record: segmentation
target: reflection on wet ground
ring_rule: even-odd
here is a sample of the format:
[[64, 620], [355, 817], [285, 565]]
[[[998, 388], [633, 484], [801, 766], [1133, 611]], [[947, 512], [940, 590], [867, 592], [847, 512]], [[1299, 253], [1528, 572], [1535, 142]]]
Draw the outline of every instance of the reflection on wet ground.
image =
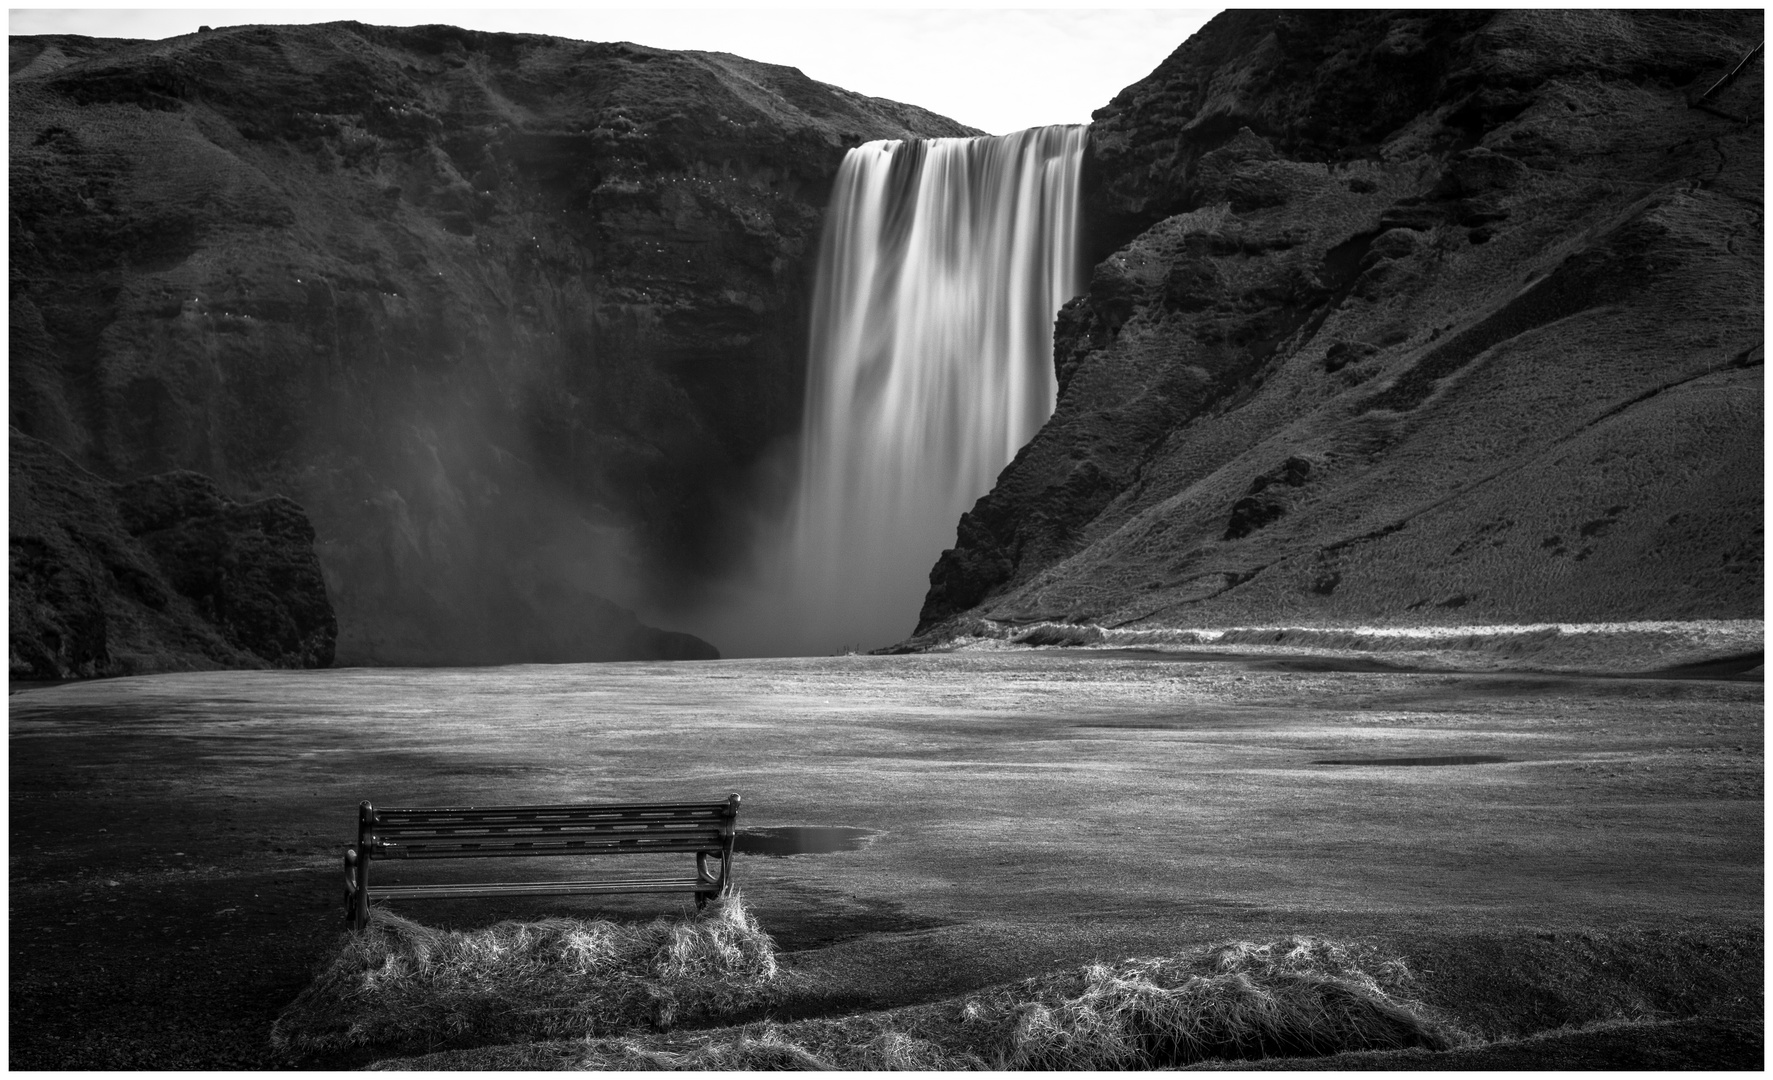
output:
[[1447, 766], [1504, 763], [1513, 760], [1504, 756], [1478, 754], [1474, 755], [1453, 755], [1413, 757], [1357, 758], [1323, 759], [1309, 762], [1314, 765], [1383, 766]]
[[848, 827], [805, 826], [789, 826], [740, 830], [735, 840], [734, 852], [746, 854], [761, 854], [778, 857], [805, 854], [818, 854], [862, 850], [877, 834], [876, 830]]

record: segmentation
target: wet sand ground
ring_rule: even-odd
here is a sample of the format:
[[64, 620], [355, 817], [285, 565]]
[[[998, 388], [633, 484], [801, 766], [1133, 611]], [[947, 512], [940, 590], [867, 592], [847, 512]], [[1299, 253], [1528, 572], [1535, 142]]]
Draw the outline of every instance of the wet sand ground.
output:
[[[1598, 932], [1751, 935], [1758, 951], [1763, 899], [1762, 688], [1760, 682], [1289, 669], [1274, 661], [1036, 652], [471, 669], [198, 673], [32, 688], [11, 694], [11, 1067], [233, 1067], [269, 1064], [263, 1035], [338, 928], [339, 860], [361, 798], [394, 804], [631, 800], [743, 794], [742, 826], [843, 825], [877, 833], [862, 850], [787, 858], [741, 855], [736, 880], [748, 904], [817, 989], [794, 1007], [802, 1015], [928, 1000], [1081, 961], [1290, 933], [1375, 938], [1431, 951], [1456, 941], [1568, 939]], [[656, 914], [685, 904], [664, 896], [408, 903], [402, 911], [436, 925], [469, 925], [546, 912]], [[1315, 765], [1314, 760], [1501, 756], [1506, 762], [1441, 766]], [[384, 881], [479, 875], [488, 863], [395, 866]], [[526, 877], [616, 868], [538, 859]]]

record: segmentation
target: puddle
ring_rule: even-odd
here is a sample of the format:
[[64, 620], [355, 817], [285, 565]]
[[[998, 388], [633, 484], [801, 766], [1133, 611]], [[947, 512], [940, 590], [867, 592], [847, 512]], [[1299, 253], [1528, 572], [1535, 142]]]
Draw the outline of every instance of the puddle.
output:
[[1480, 754], [1419, 757], [1365, 758], [1330, 759], [1314, 760], [1309, 764], [1318, 765], [1373, 766], [1447, 766], [1504, 763], [1513, 760], [1502, 756]]
[[878, 833], [874, 830], [849, 827], [787, 826], [740, 830], [735, 839], [734, 848], [735, 853], [760, 854], [778, 857], [807, 854], [819, 854], [860, 850], [868, 845]]

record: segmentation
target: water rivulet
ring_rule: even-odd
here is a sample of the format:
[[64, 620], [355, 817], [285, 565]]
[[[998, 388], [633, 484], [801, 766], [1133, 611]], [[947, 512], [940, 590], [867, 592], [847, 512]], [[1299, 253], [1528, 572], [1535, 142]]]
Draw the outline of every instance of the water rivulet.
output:
[[992, 138], [881, 141], [851, 149], [838, 175], [823, 237], [811, 328], [807, 399], [799, 481], [787, 521], [777, 535], [771, 604], [788, 606], [772, 624], [766, 651], [829, 652], [844, 645], [879, 646], [912, 631], [934, 561], [954, 540], [956, 523], [1052, 411], [1056, 386], [1052, 363], [1053, 322], [1058, 308], [1084, 286], [1077, 241], [1078, 174], [1087, 127], [1055, 125]]

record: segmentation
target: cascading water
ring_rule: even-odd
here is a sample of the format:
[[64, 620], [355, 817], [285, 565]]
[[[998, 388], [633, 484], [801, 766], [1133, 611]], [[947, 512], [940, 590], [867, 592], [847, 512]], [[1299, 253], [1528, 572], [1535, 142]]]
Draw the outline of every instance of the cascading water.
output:
[[999, 137], [873, 142], [851, 150], [840, 167], [824, 232], [813, 309], [804, 433], [798, 485], [788, 518], [776, 535], [767, 584], [748, 606], [749, 632], [720, 634], [729, 653], [820, 654], [847, 646], [878, 647], [909, 635], [927, 590], [929, 569], [954, 539], [957, 522], [1052, 412], [1056, 389], [1052, 353], [1053, 322], [1060, 305], [1083, 290], [1078, 244], [1078, 179], [1087, 126], [1042, 127]]

